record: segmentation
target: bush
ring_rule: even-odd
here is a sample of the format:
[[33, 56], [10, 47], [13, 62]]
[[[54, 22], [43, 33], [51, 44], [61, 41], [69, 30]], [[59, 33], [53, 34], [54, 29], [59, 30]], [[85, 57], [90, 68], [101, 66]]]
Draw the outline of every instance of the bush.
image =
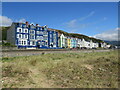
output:
[[13, 45], [7, 42], [8, 43], [2, 42], [2, 46], [5, 46], [16, 47], [16, 45]]

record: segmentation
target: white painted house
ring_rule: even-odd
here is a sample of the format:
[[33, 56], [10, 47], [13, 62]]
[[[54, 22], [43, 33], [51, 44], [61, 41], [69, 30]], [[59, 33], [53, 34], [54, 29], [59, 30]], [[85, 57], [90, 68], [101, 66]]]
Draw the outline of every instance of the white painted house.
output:
[[65, 40], [66, 38], [64, 34], [61, 34], [60, 37], [59, 41], [59, 45], [61, 48], [67, 46], [65, 44]]

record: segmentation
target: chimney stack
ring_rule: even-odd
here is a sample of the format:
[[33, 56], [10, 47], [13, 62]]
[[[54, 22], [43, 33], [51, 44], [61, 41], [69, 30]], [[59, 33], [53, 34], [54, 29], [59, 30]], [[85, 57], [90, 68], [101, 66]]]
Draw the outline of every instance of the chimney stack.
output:
[[29, 25], [28, 21], [27, 23], [26, 21], [26, 25]]
[[38, 24], [35, 25], [38, 26]]

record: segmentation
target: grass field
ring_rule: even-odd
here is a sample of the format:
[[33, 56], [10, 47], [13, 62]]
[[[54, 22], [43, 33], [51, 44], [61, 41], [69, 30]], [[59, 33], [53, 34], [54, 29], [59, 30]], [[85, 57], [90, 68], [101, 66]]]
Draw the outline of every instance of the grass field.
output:
[[118, 52], [116, 51], [113, 51], [109, 52], [103, 52], [83, 53], [65, 53], [63, 54], [61, 53], [45, 54], [37, 56], [30, 56], [18, 57], [10, 58], [6, 57], [2, 59], [3, 67], [2, 66], [3, 73], [2, 77], [3, 83], [3, 88], [118, 88], [118, 65], [120, 65], [120, 63], [118, 63]]

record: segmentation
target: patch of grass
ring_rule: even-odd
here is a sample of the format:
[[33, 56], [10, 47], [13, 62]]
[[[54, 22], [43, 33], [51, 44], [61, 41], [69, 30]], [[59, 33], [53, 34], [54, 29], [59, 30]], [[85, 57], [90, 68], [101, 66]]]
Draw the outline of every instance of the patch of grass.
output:
[[3, 58], [3, 87], [7, 88], [12, 87], [23, 87], [30, 88], [30, 87], [34, 88], [49, 87], [53, 88], [57, 87], [62, 88], [60, 87], [69, 88], [117, 88], [118, 86], [118, 65], [120, 65], [120, 64], [118, 61], [118, 53], [117, 51], [113, 51], [111, 52], [103, 52], [83, 53], [54, 53], [35, 56], [27, 56], [23, 57], [9, 58], [10, 57]]

